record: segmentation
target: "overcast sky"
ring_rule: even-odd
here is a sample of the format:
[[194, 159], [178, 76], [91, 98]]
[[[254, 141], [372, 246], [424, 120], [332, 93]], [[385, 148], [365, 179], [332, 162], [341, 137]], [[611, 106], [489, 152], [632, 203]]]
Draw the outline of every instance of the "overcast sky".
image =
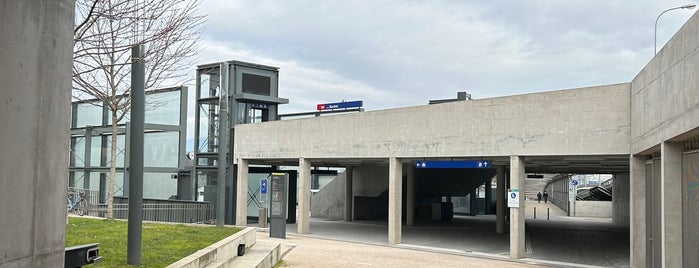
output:
[[[629, 82], [653, 56], [654, 22], [662, 10], [689, 3], [685, 1], [620, 1], [598, 0], [576, 1], [340, 1], [287, 1], [203, 0], [199, 11], [208, 15], [208, 23], [203, 35], [204, 46], [196, 62], [203, 64], [231, 60], [239, 60], [280, 67], [279, 96], [290, 100], [290, 104], [280, 106], [280, 113], [313, 111], [317, 103], [357, 100], [364, 100], [366, 110], [422, 105], [431, 99], [455, 98], [458, 91], [467, 91], [476, 99], [614, 83]], [[697, 11], [679, 9], [664, 14], [658, 24], [658, 49]]]

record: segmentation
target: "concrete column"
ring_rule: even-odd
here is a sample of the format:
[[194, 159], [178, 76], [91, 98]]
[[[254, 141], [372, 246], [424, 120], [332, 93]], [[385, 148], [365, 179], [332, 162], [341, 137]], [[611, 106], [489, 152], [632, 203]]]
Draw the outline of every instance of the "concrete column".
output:
[[298, 199], [299, 205], [298, 211], [297, 232], [301, 234], [305, 234], [309, 233], [310, 209], [310, 192], [311, 170], [310, 161], [301, 157], [299, 160], [299, 168], [298, 173], [299, 177], [298, 182]]
[[[236, 216], [236, 226], [247, 226], [247, 208], [248, 186], [248, 160], [242, 159], [238, 159], [237, 169], [236, 184]], [[219, 181], [224, 179], [226, 178], [219, 178]]]
[[613, 187], [612, 200], [613, 204], [612, 209], [613, 222], [618, 225], [623, 226], [629, 226], [629, 193], [630, 189], [629, 178], [629, 173], [618, 173], [614, 174], [613, 183]]
[[517, 156], [510, 156], [510, 167], [511, 189], [520, 189], [520, 194], [519, 196], [520, 208], [511, 208], [510, 239], [510, 257], [516, 259], [523, 258], [525, 251], [525, 207], [523, 195], [525, 187], [525, 171], [524, 158]]
[[469, 197], [469, 215], [471, 216], [475, 216], [478, 214], [476, 213], [477, 207], [477, 202], [476, 189], [474, 189], [470, 192]]
[[646, 157], [642, 156], [632, 156], [630, 160], [630, 198], [629, 202], [630, 210], [630, 267], [637, 267], [642, 268], [646, 267], [646, 241], [647, 237], [646, 230], [646, 215], [647, 211], [646, 204]]
[[662, 262], [663, 267], [682, 267], [683, 263], [682, 250], [683, 252], [682, 235], [682, 187], [681, 172], [683, 145], [679, 143], [663, 142], [661, 146], [661, 240]]
[[497, 166], [496, 169], [497, 182], [496, 199], [496, 234], [503, 234], [505, 229], [506, 198], [505, 197], [506, 182], [505, 181], [505, 166]]
[[406, 226], [414, 226], [415, 210], [415, 197], [416, 193], [415, 188], [415, 166], [409, 164], [406, 169], [407, 175], [407, 184], [406, 182], [407, 189], [406, 212]]
[[68, 182], [68, 152], [69, 144], [71, 75], [75, 2], [70, 0], [41, 0], [37, 1], [3, 1], [0, 5], [0, 76], [3, 85], [0, 94], [0, 146], [4, 152], [0, 157], [0, 226], [0, 267], [56, 267], [64, 262], [66, 211], [66, 201]]
[[401, 236], [402, 192], [402, 165], [400, 160], [392, 156], [389, 160], [389, 174], [388, 215], [388, 244], [396, 244], [401, 243]]
[[352, 167], [347, 167], [345, 173], [346, 177], [345, 186], [345, 211], [344, 220], [347, 221], [352, 221], [353, 219], [352, 215], [353, 209], [353, 172]]
[[485, 194], [484, 192], [485, 198], [485, 204], [484, 202], [485, 213], [483, 213], [487, 215], [490, 214], [491, 208], [491, 203], [492, 195], [491, 191], [492, 187], [492, 180], [488, 180], [485, 184]]

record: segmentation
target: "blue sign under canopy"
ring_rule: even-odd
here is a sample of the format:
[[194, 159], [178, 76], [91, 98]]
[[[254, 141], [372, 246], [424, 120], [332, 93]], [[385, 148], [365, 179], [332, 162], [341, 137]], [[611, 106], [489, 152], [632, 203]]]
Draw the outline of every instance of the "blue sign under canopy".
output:
[[416, 164], [416, 168], [491, 168], [490, 161], [486, 160], [466, 160], [464, 161], [418, 161]]

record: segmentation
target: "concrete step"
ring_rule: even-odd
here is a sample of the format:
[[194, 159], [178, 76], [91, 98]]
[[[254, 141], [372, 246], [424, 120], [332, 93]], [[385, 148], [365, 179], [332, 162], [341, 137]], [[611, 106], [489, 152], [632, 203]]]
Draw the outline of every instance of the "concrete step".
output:
[[272, 268], [280, 259], [281, 252], [280, 243], [268, 241], [258, 241], [251, 248], [247, 249], [244, 255], [234, 258], [228, 267], [237, 268]]

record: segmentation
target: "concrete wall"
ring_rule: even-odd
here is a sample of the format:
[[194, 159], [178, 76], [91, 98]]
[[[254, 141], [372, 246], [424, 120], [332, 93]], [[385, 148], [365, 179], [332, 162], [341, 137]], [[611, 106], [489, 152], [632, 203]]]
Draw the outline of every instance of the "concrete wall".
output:
[[612, 218], [613, 215], [612, 210], [612, 201], [575, 201], [575, 205], [573, 211], [570, 216], [581, 217], [587, 217], [608, 218]]
[[68, 141], [70, 121], [69, 107], [70, 103], [72, 32], [74, 20], [74, 0], [35, 0], [31, 1], [4, 1], [0, 7], [0, 80], [2, 84], [0, 91], [0, 147], [4, 151], [0, 158], [0, 228], [0, 267], [56, 267], [63, 265], [65, 242], [66, 202], [68, 179]]
[[311, 196], [311, 216], [317, 218], [335, 219], [338, 220], [344, 218], [345, 208], [345, 189], [346, 173], [340, 174], [333, 180]]
[[316, 158], [350, 158], [419, 157], [541, 155], [568, 155], [629, 154], [629, 84], [616, 84], [595, 87], [467, 101], [322, 117], [241, 125], [236, 127], [235, 138], [235, 158], [277, 159]]
[[667, 44], [631, 82], [631, 154], [637, 154], [658, 145], [664, 141], [678, 136], [699, 127], [699, 16], [695, 14], [678, 32]]
[[364, 165], [353, 168], [353, 191], [355, 196], [360, 196], [375, 197], [385, 192], [388, 188], [388, 166], [380, 165]]

